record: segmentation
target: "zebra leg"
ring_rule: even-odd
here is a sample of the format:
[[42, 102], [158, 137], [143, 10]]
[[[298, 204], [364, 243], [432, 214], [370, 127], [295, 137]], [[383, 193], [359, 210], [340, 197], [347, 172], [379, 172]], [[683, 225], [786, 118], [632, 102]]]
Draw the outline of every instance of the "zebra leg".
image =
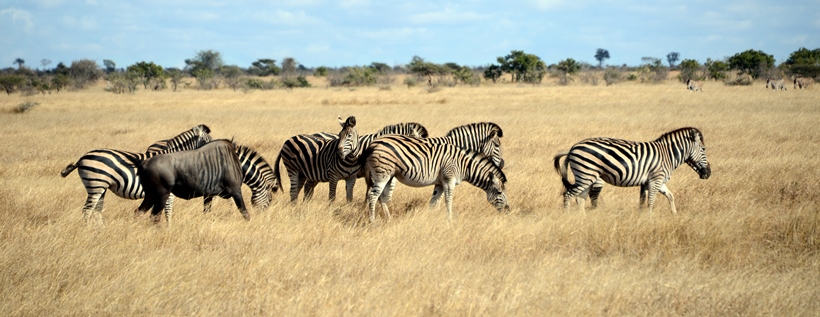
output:
[[335, 201], [335, 197], [337, 185], [338, 185], [338, 180], [336, 179], [331, 179], [329, 182], [329, 187], [328, 198], [330, 202], [331, 202]]
[[381, 196], [385, 186], [387, 182], [375, 182], [375, 180], [368, 193], [367, 201], [370, 214], [369, 213], [371, 223], [375, 223], [375, 211], [377, 199]]
[[436, 184], [434, 188], [433, 194], [431, 199], [430, 202], [430, 208], [436, 208], [438, 205], [441, 197], [444, 192], [444, 190], [441, 184]]
[[302, 200], [307, 201], [311, 199], [314, 192], [315, 187], [318, 185], [318, 182], [311, 180], [306, 180], [304, 186], [304, 196]]
[[165, 202], [164, 210], [166, 219], [166, 223], [170, 228], [173, 209], [173, 205], [175, 197], [176, 196], [171, 193]]
[[388, 203], [392, 200], [392, 193], [395, 188], [396, 182], [396, 178], [392, 178], [387, 184], [386, 188], [384, 189], [382, 193], [379, 197], [380, 205], [381, 205], [386, 218], [388, 221], [392, 218], [388, 207]]
[[353, 192], [357, 177], [356, 175], [350, 177], [345, 180], [346, 184], [346, 199], [348, 203], [352, 202], [353, 200]]
[[654, 206], [660, 187], [664, 185], [662, 181], [663, 180], [653, 180], [655, 181], [650, 181], [649, 185], [648, 194], [648, 207], [650, 215], [652, 214], [654, 207]]
[[291, 183], [290, 190], [290, 198], [292, 203], [295, 203], [297, 198], [298, 198], [298, 194], [302, 187], [305, 183], [305, 179], [304, 179], [297, 173], [290, 173], [289, 171], [288, 175]]
[[[167, 202], [170, 196], [169, 192], [165, 193], [160, 193], [159, 198], [156, 202], [152, 207], [151, 215], [152, 219], [155, 224], [159, 224], [160, 220], [160, 216], [164, 209], [164, 205], [163, 205], [158, 202]], [[168, 215], [166, 212], [166, 221], [170, 221]]]
[[448, 216], [448, 222], [452, 222], [452, 211], [453, 193], [455, 186], [455, 182], [451, 180], [446, 180], [446, 183], [443, 184], [445, 200]]
[[591, 187], [589, 192], [589, 196], [591, 201], [591, 209], [594, 209], [598, 207], [598, 202], [600, 193], [604, 187], [604, 183], [600, 178], [596, 180], [596, 181]]
[[107, 191], [103, 191], [100, 195], [100, 196], [95, 207], [93, 212], [93, 216], [97, 221], [99, 224], [103, 224], [102, 214], [104, 203], [104, 201], [105, 195]]
[[214, 196], [213, 195], [209, 195], [204, 197], [203, 206], [203, 213], [207, 214], [208, 213], [209, 213], [212, 207], [213, 200]]
[[102, 193], [88, 193], [87, 199], [84, 205], [83, 210], [83, 219], [87, 222], [90, 217], [93, 213], [95, 209], [105, 192], [104, 190]]
[[645, 183], [640, 186], [640, 193], [639, 210], [643, 210], [643, 209], [646, 205], [648, 193], [649, 193], [649, 187], [650, 189], [649, 183]]
[[672, 193], [667, 187], [664, 183], [660, 188], [659, 191], [662, 194], [667, 198], [670, 204], [671, 212], [676, 215], [676, 208], [674, 202], [674, 197]]

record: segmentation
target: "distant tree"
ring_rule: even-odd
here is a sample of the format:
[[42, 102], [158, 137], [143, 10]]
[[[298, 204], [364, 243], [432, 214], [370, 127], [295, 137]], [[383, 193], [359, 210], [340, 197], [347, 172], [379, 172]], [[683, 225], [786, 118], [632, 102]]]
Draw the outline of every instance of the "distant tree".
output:
[[49, 59], [45, 58], [40, 61], [43, 67], [43, 71], [46, 71], [48, 65], [52, 63], [53, 62]]
[[670, 68], [674, 68], [675, 64], [679, 59], [680, 55], [678, 52], [670, 52], [670, 53], [666, 55], [667, 60]]
[[198, 83], [200, 90], [206, 90], [218, 88], [218, 85], [214, 85], [213, 78], [215, 74], [213, 70], [202, 67], [193, 72], [192, 74], [196, 79]]
[[23, 86], [25, 82], [25, 78], [22, 76], [14, 74], [7, 74], [5, 75], [0, 75], [0, 87], [9, 95], [14, 92], [19, 88]]
[[791, 74], [797, 76], [814, 78], [820, 76], [820, 48], [809, 50], [803, 47], [802, 47], [796, 51], [791, 53], [789, 57], [781, 66], [785, 66], [786, 70]]
[[126, 72], [133, 74], [139, 78], [139, 82], [143, 84], [144, 89], [148, 89], [150, 84], [155, 90], [164, 86], [164, 81], [167, 77], [163, 68], [160, 66], [152, 62], [146, 62], [142, 61], [127, 67]]
[[701, 66], [698, 61], [691, 59], [685, 59], [681, 61], [679, 66], [680, 72], [679, 78], [681, 82], [687, 82], [688, 79], [697, 80], [701, 79], [700, 72]]
[[522, 81], [530, 83], [540, 83], [547, 70], [546, 64], [536, 55], [524, 53], [523, 51], [512, 50], [511, 53], [503, 57], [498, 57], [497, 61], [500, 65], [502, 71], [512, 74], [513, 82], [517, 82]]
[[57, 66], [55, 67], [54, 72], [56, 74], [61, 74], [66, 76], [70, 76], [70, 70], [64, 63], [60, 62], [59, 62]]
[[436, 64], [426, 61], [422, 58], [418, 56], [413, 56], [410, 63], [408, 64], [408, 68], [411, 73], [416, 74], [420, 78], [427, 78], [428, 85], [432, 86], [432, 76], [437, 75], [440, 71], [440, 66]]
[[730, 68], [735, 69], [741, 72], [749, 75], [753, 78], [758, 78], [765, 75], [768, 71], [768, 69], [774, 66], [775, 60], [773, 56], [759, 50], [755, 51], [756, 50], [748, 49], [750, 50], [735, 54], [727, 60]]
[[105, 72], [107, 73], [111, 73], [116, 71], [116, 63], [113, 61], [109, 59], [104, 59], [103, 62], [105, 68]]
[[87, 85], [94, 84], [95, 82], [103, 77], [103, 73], [94, 60], [82, 59], [81, 60], [73, 61], [69, 69], [69, 74], [73, 83], [75, 88], [81, 89], [86, 87]]
[[314, 76], [319, 77], [326, 77], [328, 74], [328, 68], [324, 66], [317, 67], [314, 73]]
[[384, 63], [377, 62], [373, 62], [369, 67], [370, 67], [374, 69], [379, 73], [385, 74], [391, 71], [391, 67], [388, 65]]
[[50, 87], [55, 90], [59, 93], [61, 89], [67, 87], [71, 84], [71, 80], [69, 76], [65, 74], [61, 73], [57, 73], [51, 80]]
[[503, 75], [503, 71], [502, 71], [500, 66], [494, 64], [490, 64], [484, 71], [483, 75], [485, 79], [493, 80], [491, 82], [496, 83], [499, 78]]
[[16, 58], [13, 63], [14, 65], [15, 63], [18, 67], [18, 69], [20, 69], [24, 66], [25, 62], [25, 60], [21, 58]]
[[226, 65], [221, 68], [221, 74], [225, 79], [225, 83], [235, 91], [241, 86], [242, 81], [241, 77], [244, 73], [241, 68], [235, 65]]
[[580, 64], [570, 57], [566, 59], [561, 61], [557, 65], [557, 69], [561, 71], [561, 75], [559, 79], [559, 84], [563, 85], [567, 85], [571, 79], [570, 79], [569, 75], [576, 73], [581, 68]]
[[608, 50], [600, 48], [598, 48], [594, 57], [599, 63], [599, 68], [602, 68], [603, 63], [605, 59], [609, 59], [610, 57]]
[[182, 82], [183, 74], [180, 70], [176, 68], [172, 68], [165, 72], [167, 73], [171, 83], [173, 91], [176, 92], [179, 84]]
[[252, 66], [260, 70], [257, 76], [263, 76], [278, 75], [281, 73], [281, 69], [276, 65], [276, 61], [273, 59], [269, 59], [265, 58], [263, 59], [259, 59], [251, 64]]
[[282, 61], [281, 65], [283, 77], [287, 78], [291, 77], [296, 74], [298, 64], [296, 60], [294, 58], [290, 57], [285, 57]]
[[223, 66], [223, 61], [220, 52], [211, 50], [202, 50], [197, 52], [194, 58], [185, 60], [186, 66], [186, 70], [192, 74], [197, 71], [201, 69], [205, 69], [213, 71], [217, 71], [221, 67]]
[[643, 64], [639, 67], [638, 72], [639, 72], [641, 81], [648, 81], [657, 83], [665, 80], [668, 74], [668, 68], [664, 67], [662, 62], [660, 58], [650, 57], [642, 57]]
[[707, 57], [707, 61], [704, 64], [707, 73], [705, 77], [709, 79], [720, 80], [727, 78], [726, 72], [730, 69], [729, 65], [725, 62], [721, 61], [714, 61]]

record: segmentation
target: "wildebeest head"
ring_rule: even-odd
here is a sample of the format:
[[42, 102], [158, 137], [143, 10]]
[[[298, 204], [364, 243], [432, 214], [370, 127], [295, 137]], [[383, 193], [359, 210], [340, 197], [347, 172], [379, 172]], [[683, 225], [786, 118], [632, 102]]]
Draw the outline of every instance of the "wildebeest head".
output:
[[339, 134], [339, 141], [337, 149], [337, 154], [340, 159], [344, 159], [350, 155], [357, 152], [359, 137], [357, 130], [355, 129], [356, 121], [355, 117], [351, 116], [343, 121], [339, 115], [338, 119], [342, 129]]

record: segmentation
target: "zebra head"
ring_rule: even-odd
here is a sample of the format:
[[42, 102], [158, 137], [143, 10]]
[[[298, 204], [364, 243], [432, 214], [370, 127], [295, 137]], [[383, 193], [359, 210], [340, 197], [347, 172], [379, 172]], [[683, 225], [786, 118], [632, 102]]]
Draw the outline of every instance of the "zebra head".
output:
[[350, 116], [344, 121], [338, 116], [339, 124], [341, 125], [342, 129], [339, 134], [339, 141], [337, 149], [337, 154], [340, 159], [344, 159], [350, 155], [357, 152], [359, 143], [359, 138], [357, 130], [355, 129], [356, 121], [355, 116]]
[[505, 162], [502, 157], [501, 142], [498, 134], [494, 129], [489, 136], [489, 142], [484, 142], [484, 148], [480, 150], [485, 156], [489, 158], [501, 169], [503, 169]]
[[506, 179], [503, 173], [499, 171], [499, 175], [494, 174], [492, 177], [492, 182], [491, 186], [487, 189], [485, 191], [487, 195], [487, 200], [500, 212], [509, 212], [511, 208], [508, 202], [505, 192], [504, 192]]
[[696, 171], [701, 179], [708, 179], [711, 174], [711, 169], [710, 164], [707, 159], [705, 146], [702, 134], [698, 129], [692, 129], [690, 132], [690, 140], [691, 142], [688, 156], [685, 162], [695, 171]]

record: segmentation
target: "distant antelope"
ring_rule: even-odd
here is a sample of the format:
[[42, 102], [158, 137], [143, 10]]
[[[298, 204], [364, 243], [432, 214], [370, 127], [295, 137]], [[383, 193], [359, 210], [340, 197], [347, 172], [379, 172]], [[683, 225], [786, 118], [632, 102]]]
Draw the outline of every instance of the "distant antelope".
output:
[[814, 83], [814, 79], [812, 78], [800, 77], [796, 77], [794, 80], [794, 89], [802, 89], [811, 87]]
[[773, 90], [778, 91], [783, 90], [783, 91], [787, 90], [785, 85], [785, 81], [781, 79], [777, 80], [768, 78], [770, 79], [767, 79], [766, 88], [770, 88], [770, 85]]
[[687, 84], [687, 89], [691, 91], [704, 91], [702, 90], [703, 82], [701, 81], [696, 81], [689, 79], [687, 79], [686, 86]]

